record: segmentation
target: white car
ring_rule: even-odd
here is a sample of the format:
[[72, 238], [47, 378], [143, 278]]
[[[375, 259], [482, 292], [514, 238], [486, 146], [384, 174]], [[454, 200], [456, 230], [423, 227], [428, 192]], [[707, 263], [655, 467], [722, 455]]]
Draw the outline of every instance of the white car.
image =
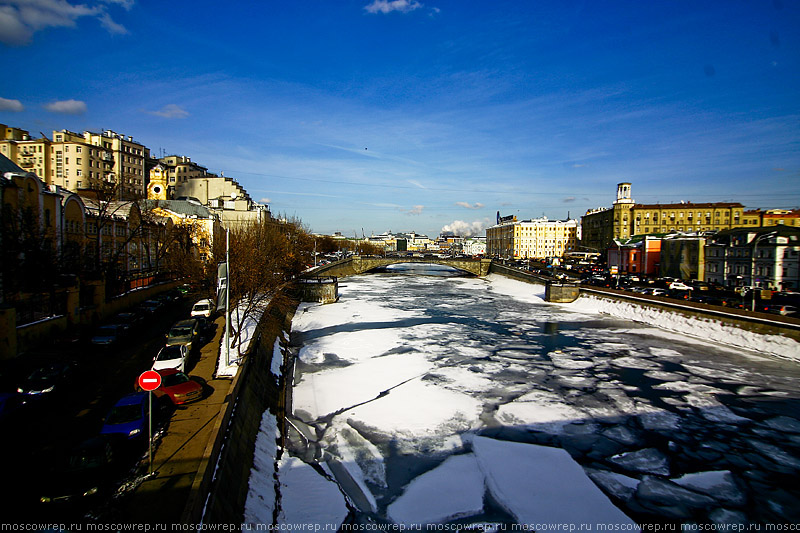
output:
[[674, 290], [692, 290], [692, 287], [687, 285], [682, 282], [678, 281], [674, 281], [669, 284], [669, 289]]
[[187, 347], [184, 345], [173, 345], [163, 347], [155, 357], [152, 368], [154, 370], [161, 370], [173, 368], [177, 369], [180, 372], [185, 372], [186, 370]]
[[191, 311], [191, 316], [193, 317], [198, 316], [208, 318], [214, 313], [216, 306], [215, 302], [210, 299], [203, 299], [195, 303]]

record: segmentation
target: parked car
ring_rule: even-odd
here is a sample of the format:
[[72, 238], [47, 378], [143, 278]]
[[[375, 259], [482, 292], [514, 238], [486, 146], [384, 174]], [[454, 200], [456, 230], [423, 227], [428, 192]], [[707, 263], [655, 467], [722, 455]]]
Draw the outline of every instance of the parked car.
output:
[[172, 326], [166, 336], [166, 346], [179, 345], [184, 345], [189, 353], [199, 344], [198, 341], [201, 336], [201, 329], [200, 322], [194, 318], [179, 321]]
[[106, 417], [100, 434], [108, 435], [119, 434], [128, 439], [141, 439], [145, 437], [148, 430], [149, 396], [148, 392], [137, 392], [122, 397], [112, 408]]
[[40, 490], [39, 502], [43, 504], [69, 504], [74, 507], [113, 490], [117, 480], [121, 478], [127, 466], [123, 463], [115, 435], [101, 435], [90, 438], [71, 449], [63, 456], [59, 458], [54, 466], [37, 485]]
[[785, 316], [790, 315], [794, 315], [797, 313], [797, 309], [795, 306], [787, 305], [771, 305], [768, 312]]
[[127, 326], [129, 332], [134, 330], [141, 326], [144, 320], [142, 314], [136, 311], [130, 311], [126, 312], [121, 312], [114, 316], [113, 321], [116, 324]]
[[109, 324], [98, 327], [91, 339], [91, 343], [96, 346], [105, 347], [109, 347], [118, 344], [123, 339], [130, 329], [129, 326], [121, 324]]
[[209, 299], [202, 299], [195, 303], [191, 311], [191, 316], [199, 316], [207, 318], [211, 317], [215, 310], [216, 306], [213, 300]]
[[145, 314], [149, 314], [157, 312], [163, 308], [163, 303], [154, 299], [144, 301], [139, 307]]
[[76, 363], [72, 362], [55, 362], [37, 369], [28, 376], [18, 388], [16, 392], [30, 396], [44, 396], [51, 395], [58, 389], [59, 391], [67, 385], [74, 377]]
[[161, 398], [166, 397], [175, 405], [179, 405], [195, 401], [202, 399], [203, 388], [201, 384], [196, 381], [190, 379], [186, 374], [175, 369], [156, 370], [162, 376], [161, 386], [153, 391], [155, 395]]
[[178, 285], [177, 289], [182, 295], [186, 295], [190, 293], [192, 290], [192, 286], [189, 284], [183, 284], [179, 286]]
[[172, 368], [176, 369], [182, 372], [186, 372], [186, 362], [188, 351], [185, 345], [176, 344], [166, 346], [160, 349], [154, 360], [152, 367], [153, 370], [160, 370]]
[[670, 290], [681, 290], [688, 291], [692, 290], [692, 287], [680, 281], [673, 281], [667, 285]]

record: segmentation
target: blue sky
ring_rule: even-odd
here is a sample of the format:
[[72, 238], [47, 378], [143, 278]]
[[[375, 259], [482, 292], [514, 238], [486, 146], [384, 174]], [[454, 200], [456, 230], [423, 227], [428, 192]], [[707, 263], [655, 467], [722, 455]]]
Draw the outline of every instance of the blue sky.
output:
[[451, 1], [377, 0], [232, 2], [127, 0], [0, 0], [0, 63], [5, 69], [0, 88], [0, 121], [32, 132], [115, 130], [149, 146], [153, 155], [184, 154], [215, 172], [236, 178], [256, 201], [268, 202], [273, 212], [298, 217], [315, 232], [353, 234], [411, 230], [437, 236], [444, 228], [476, 232], [494, 222], [496, 212], [520, 217], [578, 218], [591, 208], [612, 204], [618, 182], [631, 181], [634, 200], [641, 203], [737, 201], [750, 208], [800, 208], [800, 3], [796, 0], [654, 1]]

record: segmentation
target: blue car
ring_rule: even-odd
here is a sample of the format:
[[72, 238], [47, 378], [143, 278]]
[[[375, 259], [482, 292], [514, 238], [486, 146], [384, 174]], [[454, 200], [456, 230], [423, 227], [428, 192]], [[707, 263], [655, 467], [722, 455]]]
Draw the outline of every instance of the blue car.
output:
[[103, 426], [101, 430], [101, 434], [119, 434], [124, 436], [128, 439], [137, 439], [146, 438], [148, 430], [149, 393], [145, 392], [140, 392], [127, 395], [118, 401], [107, 415]]

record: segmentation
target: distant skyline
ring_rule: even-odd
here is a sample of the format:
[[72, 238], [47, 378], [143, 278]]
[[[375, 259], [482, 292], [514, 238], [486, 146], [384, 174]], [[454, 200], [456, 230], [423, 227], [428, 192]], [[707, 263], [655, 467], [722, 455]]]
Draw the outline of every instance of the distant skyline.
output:
[[239, 181], [255, 201], [269, 204], [273, 213], [299, 217], [313, 232], [351, 234], [413, 231], [436, 236], [443, 230], [479, 232], [494, 223], [496, 212], [520, 217], [579, 218], [589, 209], [611, 205], [619, 182], [632, 182], [632, 196], [638, 203], [740, 202], [749, 208], [800, 208], [800, 1], [553, 2], [372, 0], [324, 2], [237, 2], [228, 6], [204, 1], [100, 0], [0, 0], [0, 43], [4, 80], [0, 89], [0, 122], [41, 135], [57, 130], [115, 130], [149, 147], [153, 156], [179, 154]]

